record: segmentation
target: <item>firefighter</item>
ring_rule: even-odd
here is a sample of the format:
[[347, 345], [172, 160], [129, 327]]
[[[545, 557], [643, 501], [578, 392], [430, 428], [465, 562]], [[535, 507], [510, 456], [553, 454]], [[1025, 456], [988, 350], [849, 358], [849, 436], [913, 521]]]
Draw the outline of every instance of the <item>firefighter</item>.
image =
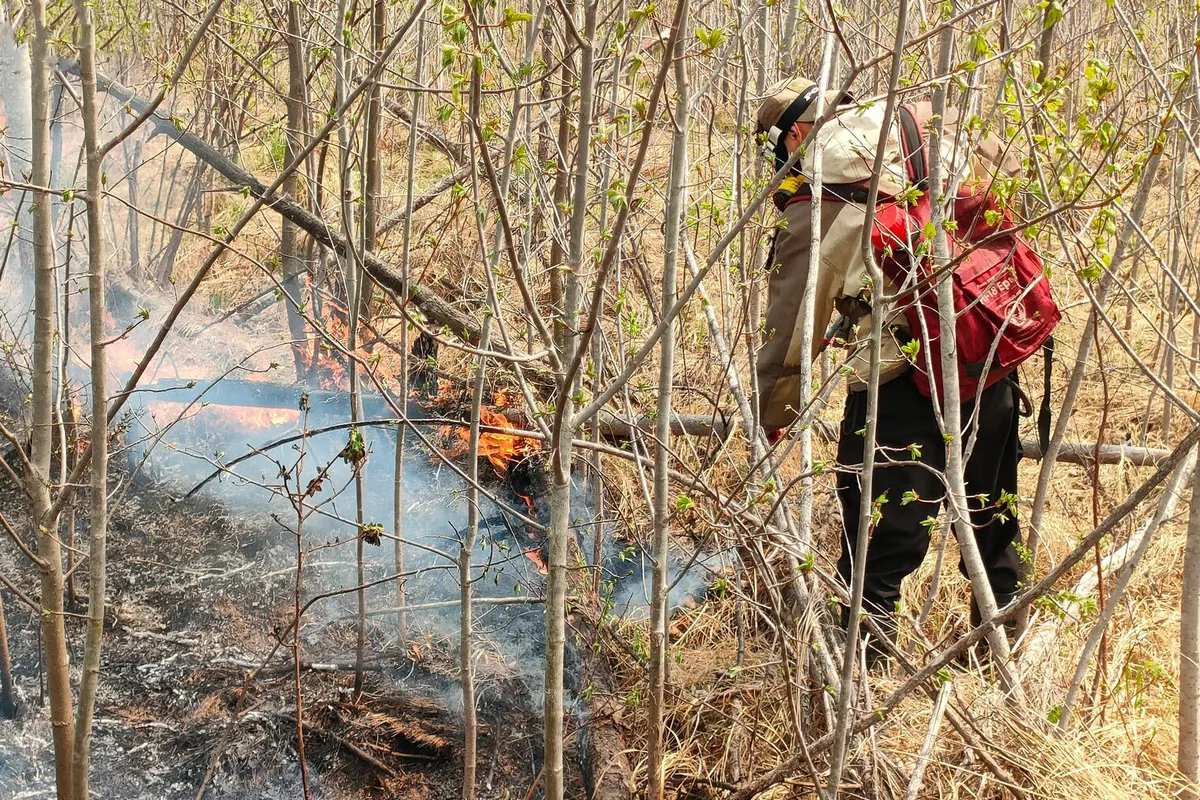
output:
[[[775, 198], [783, 217], [772, 251], [764, 339], [757, 361], [761, 422], [773, 439], [798, 418], [801, 358], [815, 359], [829, 338], [844, 348], [848, 390], [837, 445], [837, 488], [844, 526], [837, 572], [849, 584], [860, 516], [860, 471], [864, 455], [872, 291], [863, 251], [866, 191], [870, 185], [884, 113], [884, 103], [861, 104], [832, 90], [824, 96], [828, 117], [815, 134], [822, 142], [823, 197], [812, 353], [801, 353], [801, 300], [811, 267], [811, 195], [806, 193], [802, 176], [812, 174], [811, 138], [816, 116], [817, 85], [800, 77], [774, 84], [759, 105], [756, 125], [779, 169], [797, 148], [806, 147], [794, 175]], [[895, 310], [883, 324], [873, 497], [886, 499], [870, 539], [865, 565], [864, 611], [876, 616], [884, 630], [894, 634], [902, 580], [919, 567], [927, 553], [932, 526], [944, 502], [946, 446], [932, 400], [917, 390], [912, 363], [901, 348], [912, 339], [904, 314]], [[1019, 388], [1007, 378], [984, 389], [977, 408], [973, 398], [962, 406], [963, 435], [976, 437], [965, 471], [971, 520], [993, 592], [1001, 608], [1014, 597], [1023, 574], [1015, 499], [1017, 487]], [[945, 173], [964, 185], [1017, 174], [1020, 164], [995, 138], [986, 137], [963, 158], [964, 144], [955, 141], [953, 115], [947, 112], [942, 151]], [[894, 122], [888, 136], [878, 191], [881, 200], [904, 192], [907, 180], [898, 127]], [[922, 131], [928, 131], [933, 111], [927, 101], [910, 105]], [[895, 286], [885, 279], [883, 291], [895, 295]], [[979, 623], [979, 612], [972, 602], [972, 623]], [[836, 311], [839, 323], [826, 330]]]

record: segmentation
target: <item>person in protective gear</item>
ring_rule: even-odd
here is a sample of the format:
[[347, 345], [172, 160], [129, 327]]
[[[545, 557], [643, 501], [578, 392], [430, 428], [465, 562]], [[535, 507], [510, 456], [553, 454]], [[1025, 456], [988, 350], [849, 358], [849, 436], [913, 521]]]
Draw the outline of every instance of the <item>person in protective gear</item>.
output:
[[[835, 90], [825, 93], [826, 119], [818, 126], [815, 101], [820, 89], [806, 78], [791, 78], [772, 85], [758, 107], [757, 127], [778, 170], [797, 148], [805, 147], [790, 184], [776, 200], [783, 219], [772, 248], [764, 338], [757, 361], [761, 423], [773, 439], [799, 418], [800, 360], [813, 359], [831, 343], [845, 350], [843, 369], [849, 389], [839, 434], [837, 488], [844, 524], [838, 572], [849, 584], [860, 515], [859, 475], [863, 461], [872, 305], [875, 295], [863, 249], [866, 191], [870, 185], [884, 117], [884, 102], [861, 104]], [[912, 339], [903, 313], [895, 309], [883, 325], [873, 496], [884, 499], [869, 544], [865, 568], [864, 611], [876, 615], [885, 630], [893, 631], [902, 580], [918, 568], [927, 553], [932, 525], [944, 501], [946, 446], [932, 400], [919, 392], [912, 378], [913, 367], [901, 348]], [[1016, 594], [1024, 569], [1018, 554], [1019, 528], [1015, 513], [1017, 485], [1019, 389], [1007, 378], [985, 389], [977, 407], [973, 399], [962, 407], [964, 435], [977, 437], [965, 470], [972, 522], [992, 589], [1001, 608]], [[976, 189], [1019, 172], [1020, 162], [996, 137], [981, 137], [970, 147], [956, 135], [956, 115], [947, 112], [940, 150], [947, 183]], [[878, 191], [881, 200], [903, 194], [908, 183], [898, 123], [890, 121]], [[811, 195], [805, 178], [812, 175], [812, 141], [823, 144], [820, 249], [816, 258], [811, 250]], [[816, 295], [811, 352], [801, 353], [802, 294], [814, 268]], [[928, 101], [909, 105], [927, 137], [933, 112]], [[885, 279], [882, 291], [893, 296], [897, 288]]]

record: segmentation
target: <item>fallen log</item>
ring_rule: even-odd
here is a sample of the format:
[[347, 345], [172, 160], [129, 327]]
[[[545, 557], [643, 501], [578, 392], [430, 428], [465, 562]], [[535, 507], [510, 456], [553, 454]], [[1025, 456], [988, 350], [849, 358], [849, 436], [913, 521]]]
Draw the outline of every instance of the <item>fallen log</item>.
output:
[[[474, 319], [456, 309], [446, 300], [428, 288], [414, 283], [406, 287], [401, 272], [373, 253], [365, 253], [363, 259], [364, 269], [376, 283], [413, 302], [429, 320], [439, 327], [444, 327], [467, 342], [478, 343], [479, 327]], [[177, 121], [154, 112], [147, 120], [157, 132], [176, 142], [233, 183], [258, 198], [265, 198], [267, 187], [255, 176], [218, 151], [207, 142], [182, 128]], [[344, 256], [349, 256], [346, 240], [334, 227], [287, 196], [277, 195], [268, 199], [268, 207], [294, 223], [317, 241]], [[107, 75], [96, 74], [97, 88], [112, 96], [135, 113], [141, 114], [150, 107], [150, 103]], [[64, 72], [78, 74], [78, 63], [71, 62], [60, 65]]]
[[[733, 411], [721, 411], [714, 414], [678, 414], [671, 417], [671, 430], [674, 435], [725, 438], [738, 423]], [[1123, 445], [1101, 444], [1098, 455], [1100, 464], [1126, 463], [1141, 467], [1158, 465], [1170, 454], [1170, 450]], [[655, 419], [649, 415], [643, 415], [633, 420], [608, 412], [601, 412], [600, 433], [609, 438], [629, 438], [635, 428], [648, 435], [654, 431]], [[1064, 443], [1057, 458], [1058, 462], [1090, 465], [1097, 459], [1096, 445], [1091, 443]], [[1023, 458], [1040, 461], [1043, 452], [1037, 441], [1022, 439], [1021, 444]], [[817, 433], [828, 439], [830, 432], [818, 426]]]
[[[225, 379], [211, 386], [203, 382], [185, 379], [160, 379], [143, 390], [151, 395], [146, 402], [161, 401], [188, 402], [204, 391], [200, 400], [211, 404], [253, 407], [296, 408], [304, 390], [301, 386], [268, 382]], [[708, 414], [675, 414], [670, 421], [673, 435], [725, 438], [740, 425], [731, 410]], [[1127, 463], [1137, 467], [1158, 466], [1171, 452], [1165, 449], [1103, 444], [1099, 447], [1099, 464]], [[654, 430], [654, 417], [643, 415], [633, 420], [608, 411], [600, 413], [599, 430], [604, 439], [628, 440], [636, 429], [649, 436]], [[349, 394], [340, 391], [308, 390], [311, 410], [341, 417], [348, 414]], [[1091, 443], [1066, 443], [1060, 449], [1057, 461], [1090, 466], [1097, 456], [1096, 445]], [[383, 398], [366, 391], [362, 396], [365, 417], [391, 417], [390, 407]], [[1040, 446], [1035, 440], [1021, 440], [1023, 458], [1040, 461], [1042, 454]], [[425, 416], [415, 404], [409, 404], [409, 418], [416, 422]], [[814, 430], [828, 441], [833, 441], [834, 431], [819, 426]]]

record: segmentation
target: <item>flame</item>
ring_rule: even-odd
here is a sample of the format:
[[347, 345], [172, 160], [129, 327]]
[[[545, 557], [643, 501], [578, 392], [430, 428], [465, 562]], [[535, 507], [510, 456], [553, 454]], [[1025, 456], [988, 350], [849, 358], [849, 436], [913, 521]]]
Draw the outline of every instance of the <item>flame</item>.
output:
[[[349, 391], [348, 359], [341, 350], [331, 345], [325, 337], [316, 339], [314, 356], [311, 344], [307, 343], [297, 348], [302, 369], [318, 388], [335, 391]], [[398, 385], [401, 372], [400, 355], [389, 348], [369, 349], [360, 344], [355, 351], [358, 358], [365, 367], [360, 367], [360, 376], [364, 370], [379, 380], [386, 389]], [[321, 320], [325, 333], [344, 349], [349, 340], [345, 306], [332, 299], [327, 299], [325, 303], [325, 314]], [[377, 336], [366, 326], [361, 324], [357, 342], [373, 342]], [[387, 331], [380, 334], [386, 339]], [[364, 379], [364, 386], [370, 379]]]
[[[481, 430], [478, 449], [479, 456], [488, 459], [499, 477], [503, 478], [513, 460], [524, 456], [537, 449], [536, 444], [527, 438], [516, 435], [494, 431]], [[446, 456], [457, 458], [467, 455], [469, 447], [470, 432], [468, 426], [442, 426], [441, 431], [444, 437], [451, 439], [450, 446], [445, 449]], [[485, 407], [480, 410], [480, 425], [496, 428], [513, 428], [511, 421], [504, 415]], [[532, 509], [532, 501], [526, 499]]]
[[544, 575], [548, 575], [548, 567], [541, 555], [540, 548], [534, 548], [525, 551], [523, 553], [535, 566], [539, 574]]
[[536, 518], [536, 511], [532, 497], [527, 495], [518, 495], [525, 503], [528, 509], [530, 518]]
[[214, 404], [203, 406], [196, 404], [189, 408], [187, 403], [173, 401], [156, 401], [148, 405], [151, 414], [163, 422], [173, 421], [183, 415], [189, 418], [202, 414], [210, 415], [209, 420], [214, 416], [226, 425], [248, 429], [262, 429], [281, 426], [291, 426], [299, 423], [300, 413], [299, 409], [268, 407], [245, 407]]

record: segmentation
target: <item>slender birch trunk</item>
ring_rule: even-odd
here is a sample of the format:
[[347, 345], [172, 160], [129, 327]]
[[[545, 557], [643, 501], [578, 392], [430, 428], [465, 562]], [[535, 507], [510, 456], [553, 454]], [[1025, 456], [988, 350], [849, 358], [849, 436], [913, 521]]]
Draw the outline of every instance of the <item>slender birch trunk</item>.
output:
[[[352, 355], [358, 352], [358, 334], [364, 277], [361, 263], [363, 242], [356, 236], [351, 176], [351, 133], [344, 114], [336, 118], [340, 153], [338, 183], [340, 191], [340, 207], [347, 247], [344, 264], [347, 318], [347, 348]], [[355, 664], [353, 693], [356, 700], [361, 698], [363, 685], [363, 666], [366, 644], [366, 594], [365, 541], [362, 534], [365, 523], [364, 468], [365, 453], [354, 464], [354, 479], [356, 518], [356, 567], [358, 616], [356, 630]], [[349, 79], [349, 37], [347, 31], [348, 16], [346, 0], [338, 0], [335, 50], [336, 58], [335, 103], [340, 107], [345, 104]], [[358, 423], [362, 417], [357, 360], [353, 357], [346, 360], [349, 379], [351, 423]], [[352, 441], [358, 432], [351, 428]]]
[[[934, 234], [931, 263], [932, 271], [940, 276], [937, 283], [938, 312], [941, 322], [940, 348], [942, 383], [943, 436], [946, 442], [946, 458], [947, 504], [983, 624], [987, 624], [997, 613], [998, 609], [971, 521], [968, 508], [961, 420], [961, 395], [959, 387], [952, 270], [942, 269], [951, 259], [945, 230], [946, 204], [952, 203], [956, 187], [952, 174], [946, 187], [943, 183], [943, 160], [942, 156], [943, 116], [946, 106], [946, 83], [938, 82], [932, 94], [934, 126], [927, 148], [929, 167], [929, 197]], [[1006, 630], [996, 625], [987, 634], [994, 665], [1006, 689], [1019, 695], [1021, 686], [1013, 680], [1008, 667], [1010, 652]], [[947, 27], [941, 35], [937, 75], [948, 75], [953, 47], [953, 28]]]
[[75, 730], [73, 762], [73, 796], [86, 800], [89, 795], [89, 756], [94, 709], [99, 680], [106, 592], [107, 478], [108, 458], [105, 332], [105, 266], [102, 228], [103, 194], [102, 176], [103, 158], [98, 145], [99, 127], [96, 102], [94, 10], [87, 0], [75, 0], [76, 12], [80, 27], [80, 68], [86, 166], [89, 273], [88, 289], [91, 350], [91, 440], [92, 452], [89, 521], [90, 537], [87, 624]]
[[[667, 652], [669, 553], [669, 489], [670, 441], [675, 354], [675, 324], [670, 324], [664, 333], [660, 345], [661, 349], [656, 427], [652, 556], [653, 571], [650, 630], [649, 762], [649, 799], [660, 800], [666, 795], [663, 769]], [[664, 317], [669, 314], [677, 296], [677, 269], [683, 211], [686, 207], [687, 192], [689, 101], [683, 37], [676, 37], [673, 54], [677, 97], [666, 209], [666, 225], [662, 282], [662, 310]]]
[[[800, 362], [800, 392], [798, 409], [808, 409], [812, 399], [813, 363], [808, 354], [812, 353], [818, 269], [808, 269], [801, 302], [800, 331], [800, 351], [803, 355]], [[813, 153], [813, 165], [810, 180], [812, 195], [810, 218], [810, 243], [809, 264], [819, 264], [821, 255], [822, 208], [821, 194], [824, 141], [818, 137], [811, 145]], [[811, 545], [814, 479], [806, 476], [801, 483], [797, 514], [798, 537], [801, 548], [807, 549]], [[818, 84], [821, 91], [814, 100], [816, 119], [825, 112], [825, 91], [830, 84], [832, 63], [836, 45], [836, 37], [831, 33], [826, 35]], [[813, 456], [811, 425], [801, 425], [799, 429], [801, 469], [804, 473], [810, 472]]]
[[[402, 284], [406, 287], [410, 285], [410, 272], [416, 158], [422, 94], [421, 90], [425, 49], [425, 27], [423, 17], [418, 23], [416, 61], [413, 81], [418, 90], [413, 92], [411, 119], [409, 134], [406, 182], [406, 211], [403, 225], [401, 267]], [[404, 572], [403, 480], [407, 426], [401, 420], [397, 424], [394, 469], [394, 558], [395, 574], [402, 576]], [[400, 327], [400, 372], [397, 390], [399, 400], [407, 415], [409, 378], [409, 333], [407, 320], [402, 319]], [[402, 646], [407, 639], [406, 593], [403, 576], [396, 582], [397, 604], [400, 609], [397, 633]], [[402, 318], [405, 309], [400, 308]]]
[[578, 341], [576, 328], [580, 303], [580, 278], [584, 270], [584, 245], [587, 210], [594, 82], [595, 42], [598, 0], [579, 0], [584, 16], [579, 77], [578, 145], [575, 168], [567, 265], [563, 277], [563, 298], [558, 329], [562, 331], [559, 363], [563, 365], [556, 393], [556, 417], [551, 440], [552, 468], [550, 499], [549, 559], [547, 587], [545, 684], [544, 693], [544, 751], [546, 800], [564, 800], [563, 723], [564, 698], [563, 694], [566, 598], [566, 562], [570, 531], [572, 445], [574, 433], [574, 382], [565, 371], [573, 361]]
[[[845, 646], [840, 676], [837, 711], [830, 762], [828, 795], [837, 798], [844, 768], [850, 717], [850, 703], [853, 692], [853, 676], [859, 639], [865, 580], [865, 566], [869, 539], [873, 526], [874, 499], [872, 493], [875, 458], [883, 319], [888, 312], [887, 304], [875, 296], [869, 348], [869, 372], [867, 386], [867, 402], [862, 471], [860, 479], [861, 502], [858, 521], [845, 520], [844, 525], [858, 524]], [[884, 286], [882, 272], [875, 260], [870, 237], [874, 206], [879, 194], [879, 186], [888, 129], [895, 117], [908, 14], [908, 0], [899, 0], [893, 55], [884, 114], [884, 126], [877, 141], [872, 183], [868, 192], [867, 215], [861, 245], [872, 286]]]
[[[462, 800], [472, 800], [475, 794], [477, 763], [477, 720], [473, 662], [473, 622], [471, 561], [479, 530], [479, 512], [478, 469], [481, 408], [483, 400], [487, 359], [480, 355], [476, 371], [472, 403], [468, 455], [468, 525], [459, 553], [460, 607], [460, 677], [464, 710], [464, 738]], [[489, 314], [484, 316], [479, 350], [487, 351], [491, 320]]]
[[1181, 604], [1179, 683], [1179, 736], [1178, 769], [1191, 783], [1179, 796], [1185, 800], [1199, 800], [1200, 796], [1196, 786], [1200, 784], [1200, 468], [1195, 474], [1184, 558]]
[[[41, 580], [41, 624], [51, 707], [58, 800], [74, 800], [72, 773], [74, 746], [74, 727], [68, 656], [63, 611], [63, 576], [56, 515], [52, 514], [51, 485], [53, 374], [55, 268], [50, 194], [42, 192], [35, 194], [33, 206], [35, 307], [32, 371], [32, 429], [30, 467], [26, 476], [26, 489], [30, 499], [30, 518], [37, 535]], [[49, 186], [49, 87], [51, 31], [46, 24], [46, 0], [31, 0], [30, 9], [34, 30], [31, 52], [32, 138], [32, 163], [30, 181], [35, 186]]]
[[[305, 43], [301, 27], [299, 3], [285, 2], [287, 30], [285, 36], [288, 64], [287, 123], [285, 133], [285, 164], [290, 164], [295, 158], [307, 131], [306, 106]], [[305, 269], [299, 246], [299, 229], [290, 219], [282, 218], [280, 256], [284, 280], [283, 285], [287, 297], [285, 304], [297, 379], [304, 380], [307, 366], [307, 325], [298, 308], [303, 304], [301, 279]], [[285, 194], [298, 202], [299, 172], [293, 171], [284, 182], [282, 188]]]
[[[1110, 265], [1106, 269], [1093, 301], [1093, 307], [1083, 328], [1074, 366], [1060, 406], [1051, 439], [1043, 455], [1029, 521], [1028, 549], [1030, 554], [1030, 568], [1035, 570], [1043, 518], [1049, 496], [1050, 483], [1069, 424], [1072, 410], [1082, 384], [1095, 340], [1094, 333], [1098, 316], [1097, 310], [1102, 308], [1130, 250], [1134, 235], [1144, 216], [1163, 151], [1162, 143], [1155, 143], [1143, 170], [1129, 216], [1122, 228]], [[1028, 608], [1018, 616], [1018, 633], [1023, 632], [1028, 622]]]

